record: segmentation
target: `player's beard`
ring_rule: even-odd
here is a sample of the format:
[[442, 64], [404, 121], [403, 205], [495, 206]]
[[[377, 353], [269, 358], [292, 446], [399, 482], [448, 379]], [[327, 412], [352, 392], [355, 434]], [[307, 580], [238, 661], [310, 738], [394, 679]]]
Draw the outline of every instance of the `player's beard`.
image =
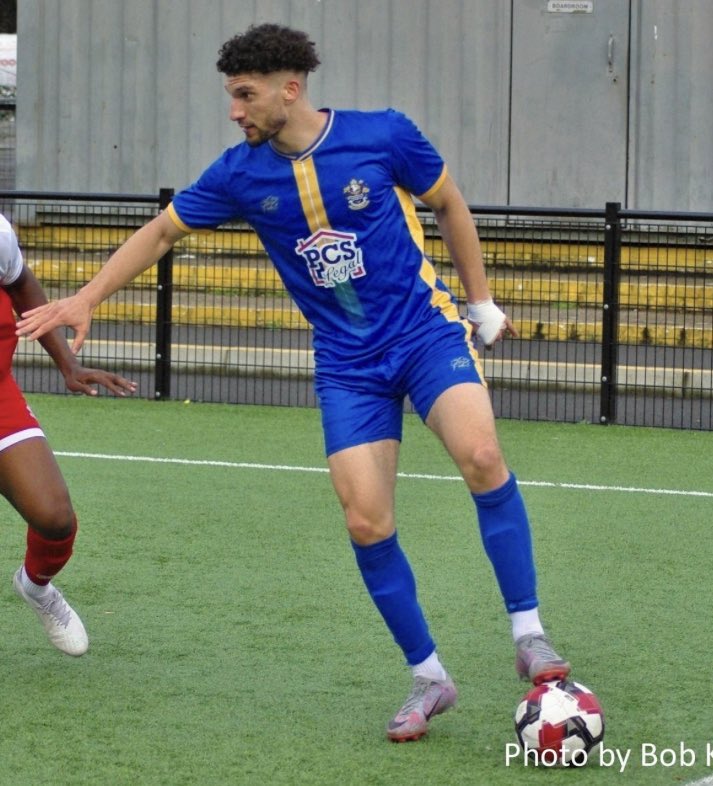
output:
[[249, 146], [256, 147], [265, 143], [272, 139], [280, 132], [287, 122], [287, 118], [284, 116], [268, 118], [264, 127], [260, 127], [256, 125], [249, 126], [255, 133], [251, 136], [246, 136], [246, 141]]

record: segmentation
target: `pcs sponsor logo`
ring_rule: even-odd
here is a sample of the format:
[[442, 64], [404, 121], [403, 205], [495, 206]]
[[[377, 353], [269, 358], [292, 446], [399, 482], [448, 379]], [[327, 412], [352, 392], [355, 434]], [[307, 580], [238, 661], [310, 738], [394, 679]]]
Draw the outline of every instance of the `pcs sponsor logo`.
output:
[[356, 235], [352, 233], [337, 232], [332, 230], [319, 230], [306, 239], [300, 239], [295, 248], [296, 253], [305, 260], [314, 284], [319, 287], [332, 288], [351, 279], [361, 278], [366, 275], [361, 249], [356, 244]]

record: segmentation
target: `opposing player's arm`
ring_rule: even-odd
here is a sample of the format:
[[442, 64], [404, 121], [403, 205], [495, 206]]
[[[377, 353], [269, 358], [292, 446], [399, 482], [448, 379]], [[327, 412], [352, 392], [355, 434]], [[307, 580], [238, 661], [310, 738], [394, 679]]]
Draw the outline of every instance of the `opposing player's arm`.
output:
[[[47, 299], [42, 287], [30, 269], [23, 263], [21, 273], [12, 283], [4, 287], [11, 300], [15, 312], [19, 314], [26, 310], [36, 308], [47, 303]], [[71, 360], [71, 354], [66, 343], [57, 331], [50, 331], [40, 339], [40, 343], [52, 358], [60, 370], [67, 367]]]
[[[97, 395], [97, 390], [93, 385], [98, 383], [116, 395], [123, 396], [136, 390], [135, 383], [117, 374], [107, 371], [88, 368], [81, 365], [71, 350], [64, 336], [58, 328], [47, 332], [38, 340], [62, 374], [69, 391], [92, 396]], [[48, 303], [45, 292], [33, 273], [24, 263], [20, 274], [15, 281], [3, 287], [11, 299], [16, 314]]]
[[490, 346], [506, 332], [514, 336], [519, 335], [505, 314], [493, 303], [486, 276], [479, 236], [469, 209], [460, 191], [448, 174], [442, 184], [436, 191], [419, 198], [433, 210], [441, 235], [448, 249], [454, 266], [466, 293], [468, 308], [468, 317], [477, 327], [477, 332], [486, 346]]
[[93, 279], [72, 296], [21, 312], [23, 318], [17, 322], [17, 334], [36, 339], [57, 327], [64, 325], [74, 329], [75, 335], [72, 350], [76, 353], [81, 346], [88, 331], [94, 309], [104, 300], [127, 284], [158, 261], [178, 240], [188, 234], [183, 228], [179, 228], [169, 216], [168, 211], [164, 211], [130, 237], [109, 259]]

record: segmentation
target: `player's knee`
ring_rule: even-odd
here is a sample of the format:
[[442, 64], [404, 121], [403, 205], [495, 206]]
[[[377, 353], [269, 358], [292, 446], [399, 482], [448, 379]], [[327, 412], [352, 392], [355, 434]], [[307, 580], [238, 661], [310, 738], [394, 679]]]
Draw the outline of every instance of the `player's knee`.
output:
[[60, 540], [69, 536], [74, 529], [76, 520], [74, 511], [69, 499], [58, 499], [34, 506], [27, 518], [28, 525], [42, 536], [52, 540]]
[[346, 525], [351, 539], [356, 543], [363, 546], [378, 542], [390, 536], [394, 532], [393, 520], [375, 520], [367, 516], [352, 512], [347, 512], [346, 519]]
[[497, 440], [486, 440], [473, 446], [460, 462], [460, 468], [469, 485], [489, 487], [507, 476], [507, 469]]

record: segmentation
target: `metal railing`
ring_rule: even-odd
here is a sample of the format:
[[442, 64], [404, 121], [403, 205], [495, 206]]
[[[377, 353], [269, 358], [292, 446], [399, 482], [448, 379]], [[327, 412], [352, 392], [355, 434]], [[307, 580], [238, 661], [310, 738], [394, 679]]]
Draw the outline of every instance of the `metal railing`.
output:
[[[480, 354], [498, 417], [713, 429], [713, 214], [630, 211], [610, 202], [600, 210], [568, 210], [486, 206], [473, 206], [493, 295], [514, 321], [521, 335]], [[238, 224], [184, 238], [162, 262], [98, 308], [83, 356], [85, 364], [110, 367], [137, 379], [142, 394], [152, 398], [313, 406], [311, 330], [292, 303], [251, 229]], [[52, 298], [77, 290], [127, 236], [169, 202], [173, 191], [164, 188], [158, 195], [67, 194], [0, 191], [0, 209], [14, 221], [26, 259]], [[62, 391], [61, 380], [48, 370], [47, 359], [33, 342], [21, 342], [16, 354], [16, 374], [25, 391]], [[431, 213], [420, 209], [428, 257], [462, 303], [462, 291]]]
[[3, 95], [0, 87], [0, 189], [12, 189], [15, 185], [16, 132], [16, 105], [15, 98], [8, 95]]
[[618, 203], [608, 203], [603, 210], [572, 210], [474, 207], [483, 242], [492, 291], [520, 327], [522, 340], [502, 343], [491, 361], [485, 353], [486, 377], [489, 365], [494, 408], [499, 416], [704, 429], [713, 429], [713, 214], [623, 210]]

